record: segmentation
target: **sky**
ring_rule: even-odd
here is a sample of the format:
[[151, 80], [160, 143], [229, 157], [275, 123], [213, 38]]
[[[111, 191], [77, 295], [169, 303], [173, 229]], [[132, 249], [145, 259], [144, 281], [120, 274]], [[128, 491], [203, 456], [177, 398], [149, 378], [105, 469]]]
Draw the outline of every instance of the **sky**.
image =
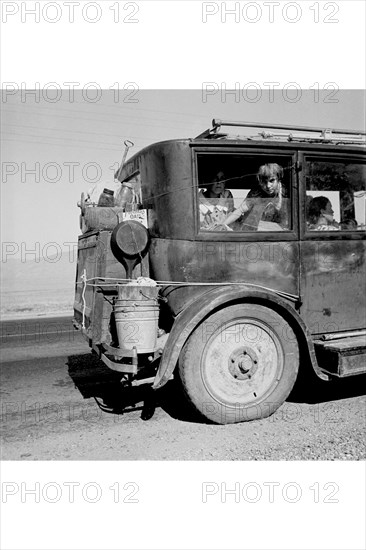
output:
[[253, 86], [244, 90], [238, 87], [235, 93], [219, 86], [208, 85], [200, 90], [132, 90], [125, 91], [90, 89], [73, 93], [67, 90], [50, 89], [46, 91], [6, 93], [2, 111], [2, 169], [1, 206], [2, 242], [14, 244], [14, 258], [24, 250], [40, 250], [49, 243], [57, 243], [59, 247], [65, 248], [65, 243], [76, 242], [79, 232], [79, 210], [76, 205], [80, 195], [96, 185], [116, 188], [114, 172], [121, 160], [126, 138], [135, 144], [129, 151], [129, 156], [151, 143], [168, 139], [195, 137], [210, 126], [213, 118], [232, 120], [277, 123], [364, 130], [365, 110], [365, 92], [334, 90], [332, 86], [318, 94], [316, 89], [302, 90], [295, 86], [282, 90], [271, 91]]

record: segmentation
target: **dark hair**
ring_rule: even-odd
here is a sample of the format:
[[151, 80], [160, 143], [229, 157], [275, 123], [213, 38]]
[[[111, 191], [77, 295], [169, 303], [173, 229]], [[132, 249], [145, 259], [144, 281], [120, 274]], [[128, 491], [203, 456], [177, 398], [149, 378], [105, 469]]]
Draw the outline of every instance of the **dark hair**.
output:
[[[221, 182], [223, 183], [225, 188], [226, 188], [226, 184], [225, 175], [222, 169], [218, 170], [215, 170], [210, 177], [210, 181], [209, 181], [204, 184], [207, 189], [204, 193], [206, 197], [206, 194], [216, 183]], [[218, 176], [219, 174], [223, 174], [222, 175], [219, 179]]]
[[[216, 170], [213, 174], [211, 178], [210, 184], [212, 184], [225, 180], [225, 175], [223, 171], [223, 170], [219, 169], [221, 170]], [[221, 174], [221, 176], [219, 179], [219, 174]], [[224, 182], [225, 184], [225, 181]]]
[[327, 197], [323, 196], [317, 196], [319, 197], [312, 198], [308, 205], [307, 209], [308, 217], [308, 222], [311, 224], [316, 224], [321, 214], [321, 210], [326, 210], [327, 204], [331, 202]]

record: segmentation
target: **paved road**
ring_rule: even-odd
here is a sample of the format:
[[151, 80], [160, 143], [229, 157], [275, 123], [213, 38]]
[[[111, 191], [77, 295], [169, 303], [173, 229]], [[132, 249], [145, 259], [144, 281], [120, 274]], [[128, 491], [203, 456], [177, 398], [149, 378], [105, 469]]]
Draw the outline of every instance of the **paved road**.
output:
[[[66, 317], [49, 319], [3, 322], [1, 328], [2, 361], [1, 370], [1, 408], [2, 458], [19, 460], [76, 459], [105, 460], [109, 459], [234, 460], [319, 459], [365, 459], [365, 401], [363, 396], [365, 377], [351, 378], [334, 385], [313, 381], [291, 395], [289, 400], [270, 418], [254, 422], [222, 426], [200, 423], [191, 417], [175, 382], [171, 381], [157, 393], [157, 404], [154, 414], [147, 385], [123, 392], [118, 377], [90, 354], [88, 346]], [[142, 420], [143, 413], [150, 418], [146, 421]]]

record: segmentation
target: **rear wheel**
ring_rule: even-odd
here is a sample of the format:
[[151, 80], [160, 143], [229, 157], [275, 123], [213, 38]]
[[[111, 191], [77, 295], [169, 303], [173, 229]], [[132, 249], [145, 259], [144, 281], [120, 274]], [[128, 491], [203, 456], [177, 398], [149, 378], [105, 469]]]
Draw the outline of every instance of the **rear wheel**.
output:
[[299, 355], [297, 339], [289, 324], [277, 313], [269, 308], [256, 304], [239, 304], [230, 306], [213, 314], [200, 324], [191, 335], [185, 345], [179, 361], [179, 372], [185, 393], [196, 409], [207, 419], [220, 424], [239, 422], [267, 417], [271, 414], [285, 401], [295, 382], [299, 366]]

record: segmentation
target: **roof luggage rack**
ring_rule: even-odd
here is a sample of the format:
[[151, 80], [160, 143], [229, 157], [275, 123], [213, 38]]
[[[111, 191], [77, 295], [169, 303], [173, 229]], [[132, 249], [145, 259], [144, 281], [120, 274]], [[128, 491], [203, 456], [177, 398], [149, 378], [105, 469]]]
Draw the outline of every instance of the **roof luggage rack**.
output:
[[[272, 139], [279, 140], [284, 139], [288, 141], [332, 142], [337, 143], [366, 144], [365, 138], [366, 132], [343, 129], [338, 129], [278, 124], [247, 122], [213, 119], [211, 129], [207, 130], [194, 139], [217, 139], [221, 138], [234, 139], [260, 139], [267, 140]], [[244, 135], [231, 135], [220, 131], [222, 126], [237, 127], [256, 129], [264, 129], [254, 136]], [[277, 132], [272, 130], [283, 130], [288, 132]]]

